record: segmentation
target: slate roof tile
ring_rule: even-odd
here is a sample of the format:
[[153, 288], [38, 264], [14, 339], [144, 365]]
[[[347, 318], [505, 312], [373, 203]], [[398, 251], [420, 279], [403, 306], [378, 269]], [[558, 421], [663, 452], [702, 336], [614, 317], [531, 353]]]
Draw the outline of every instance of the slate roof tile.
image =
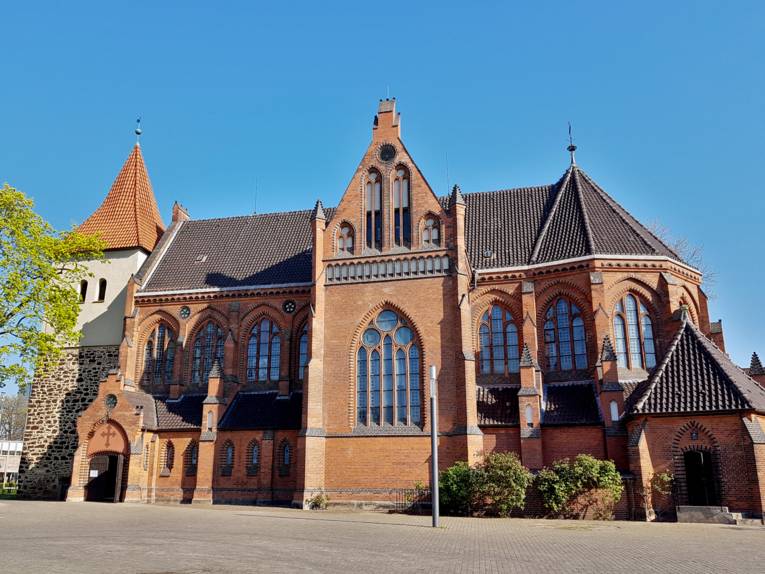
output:
[[478, 419], [479, 425], [485, 426], [502, 425], [519, 425], [519, 408], [517, 396], [520, 388], [516, 386], [510, 387], [506, 386], [502, 387], [487, 387], [479, 386], [477, 389], [477, 401]]
[[277, 391], [267, 392], [240, 392], [236, 395], [220, 423], [219, 428], [226, 430], [271, 430], [278, 429], [282, 430], [297, 429], [301, 428], [302, 404], [302, 392], [294, 392], [285, 398], [278, 398]]
[[602, 421], [596, 397], [594, 384], [589, 382], [581, 382], [546, 384], [544, 388], [544, 410], [541, 424], [548, 426], [557, 425], [598, 424]]
[[202, 420], [202, 404], [207, 395], [197, 394], [195, 395], [183, 395], [178, 399], [170, 399], [167, 397], [155, 397], [155, 401], [157, 413], [157, 429], [163, 430], [200, 429]]

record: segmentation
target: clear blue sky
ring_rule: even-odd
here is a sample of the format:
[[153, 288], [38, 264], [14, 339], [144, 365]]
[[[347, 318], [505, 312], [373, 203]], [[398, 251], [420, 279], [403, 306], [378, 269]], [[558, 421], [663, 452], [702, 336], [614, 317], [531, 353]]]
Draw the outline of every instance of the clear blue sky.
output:
[[398, 98], [406, 144], [437, 193], [446, 193], [449, 182], [458, 182], [466, 192], [555, 182], [567, 166], [567, 121], [573, 121], [579, 165], [644, 223], [658, 220], [678, 235], [703, 246], [707, 265], [718, 273], [711, 315], [724, 321], [728, 349], [736, 361], [747, 365], [753, 349], [765, 355], [763, 246], [765, 141], [765, 2], [571, 2], [306, 2], [6, 2], [2, 8], [0, 182], [7, 181], [35, 198], [39, 211], [58, 228], [82, 221], [101, 201], [133, 144], [134, 118], [143, 116], [143, 149], [162, 214], [167, 222], [174, 199], [184, 203], [195, 218], [242, 214], [253, 210], [256, 185], [258, 212], [309, 208], [318, 197], [327, 205], [336, 204], [368, 142], [377, 101], [387, 93]]

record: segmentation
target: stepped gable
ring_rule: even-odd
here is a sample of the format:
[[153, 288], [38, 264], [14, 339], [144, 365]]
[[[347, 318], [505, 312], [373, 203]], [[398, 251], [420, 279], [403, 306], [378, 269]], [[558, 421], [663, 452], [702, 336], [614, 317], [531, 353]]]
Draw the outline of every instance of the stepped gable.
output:
[[160, 215], [139, 144], [136, 144], [119, 173], [102, 204], [78, 229], [80, 233], [91, 235], [98, 234], [106, 243], [108, 250], [140, 248], [148, 252], [153, 250], [163, 233], [165, 228]]
[[625, 410], [633, 414], [670, 414], [751, 410], [765, 412], [765, 389], [732, 362], [729, 357], [704, 336], [692, 322], [685, 318], [662, 362], [649, 379], [642, 383], [630, 394]]

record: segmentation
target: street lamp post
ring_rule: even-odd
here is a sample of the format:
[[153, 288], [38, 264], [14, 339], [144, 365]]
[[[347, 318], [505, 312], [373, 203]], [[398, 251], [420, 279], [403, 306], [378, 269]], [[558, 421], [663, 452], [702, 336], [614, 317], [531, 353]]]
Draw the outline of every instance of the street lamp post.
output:
[[430, 402], [431, 424], [431, 488], [432, 510], [432, 527], [439, 528], [439, 486], [438, 463], [438, 428], [437, 405], [437, 373], [435, 364], [430, 366]]

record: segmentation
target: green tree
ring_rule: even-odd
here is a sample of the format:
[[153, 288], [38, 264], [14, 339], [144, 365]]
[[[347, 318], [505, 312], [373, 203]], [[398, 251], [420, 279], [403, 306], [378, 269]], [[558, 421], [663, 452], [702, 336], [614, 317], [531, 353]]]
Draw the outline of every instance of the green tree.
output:
[[62, 346], [75, 344], [79, 337], [76, 325], [79, 308], [79, 293], [76, 285], [89, 274], [84, 261], [102, 258], [103, 241], [97, 237], [81, 235], [74, 230], [56, 231], [34, 211], [34, 203], [21, 192], [6, 184], [0, 190], [0, 387], [11, 381], [23, 388], [35, 370], [59, 355]]

